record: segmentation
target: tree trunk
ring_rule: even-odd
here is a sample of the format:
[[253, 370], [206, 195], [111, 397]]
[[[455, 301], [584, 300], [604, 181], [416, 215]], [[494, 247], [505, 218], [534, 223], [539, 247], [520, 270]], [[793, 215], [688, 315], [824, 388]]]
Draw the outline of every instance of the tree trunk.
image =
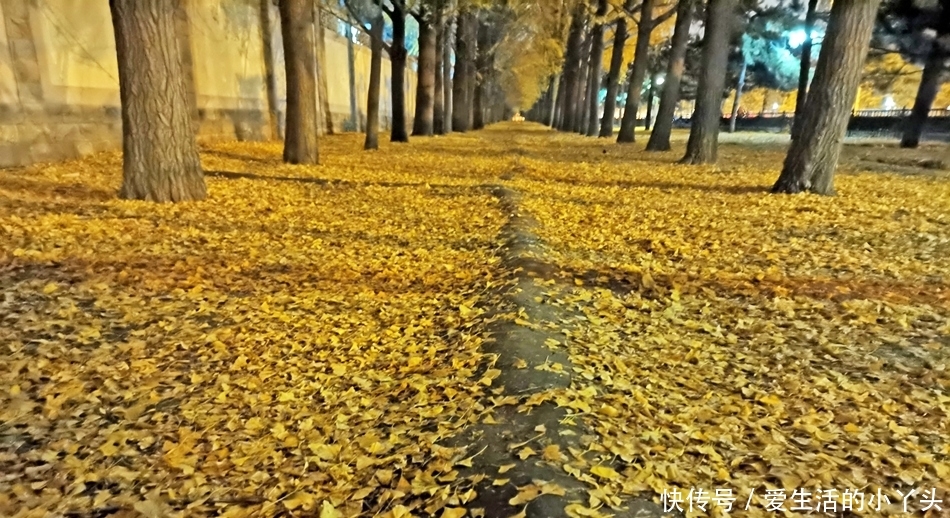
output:
[[808, 0], [805, 22], [805, 38], [802, 49], [802, 56], [800, 62], [799, 78], [796, 103], [791, 134], [793, 141], [801, 131], [801, 121], [807, 95], [811, 65], [811, 58], [813, 42], [812, 37], [812, 33], [814, 29], [817, 11], [817, 6], [818, 0]]
[[473, 92], [473, 109], [472, 128], [475, 130], [479, 130], [483, 129], [485, 125], [484, 120], [484, 108], [483, 104], [484, 100], [484, 92], [483, 87], [485, 86], [478, 81], [477, 80]]
[[265, 83], [268, 112], [268, 124], [271, 140], [284, 137], [280, 130], [277, 86], [274, 65], [274, 58], [272, 40], [272, 19], [271, 12], [272, 0], [260, 0], [260, 17], [263, 59], [265, 71]]
[[[616, 26], [609, 70], [607, 78], [606, 93], [603, 116], [601, 122], [599, 137], [611, 137], [613, 133], [618, 90], [619, 88], [621, 71], [623, 63], [623, 52], [628, 35], [626, 19], [622, 16], [616, 22]], [[635, 0], [626, 0], [623, 12], [628, 13], [633, 8]]]
[[391, 142], [408, 142], [409, 138], [406, 126], [406, 68], [408, 53], [405, 46], [406, 32], [406, 9], [401, 0], [392, 1], [392, 10], [390, 14], [392, 25], [392, 41], [390, 46], [391, 78], [392, 123]]
[[729, 45], [735, 25], [737, 0], [709, 0], [706, 11], [705, 32], [703, 41], [702, 60], [703, 65], [699, 77], [696, 105], [693, 115], [686, 153], [681, 163], [692, 164], [716, 163], [718, 148], [718, 137], [722, 112], [723, 93], [728, 63]]
[[477, 67], [476, 63], [477, 55], [477, 34], [479, 25], [478, 18], [476, 13], [471, 13], [468, 22], [470, 26], [468, 33], [471, 37], [469, 46], [467, 48], [468, 54], [464, 62], [467, 69], [466, 74], [466, 112], [467, 122], [466, 129], [471, 130], [474, 126], [475, 93], [478, 80], [477, 75]]
[[548, 78], [548, 88], [544, 88], [544, 92], [538, 100], [534, 102], [535, 115], [534, 122], [540, 122], [548, 119], [548, 103], [552, 93], [550, 86], [551, 80]]
[[287, 108], [283, 160], [292, 164], [318, 164], [317, 131], [317, 121], [316, 62], [313, 26], [313, 10], [310, 0], [280, 0], [279, 5], [284, 51]]
[[184, 77], [182, 58], [175, 27], [177, 2], [165, 0], [109, 0], [116, 43], [123, 128], [123, 181], [119, 194], [119, 198], [166, 202], [175, 202], [205, 199], [207, 193], [195, 140], [195, 127], [192, 119]]
[[648, 91], [648, 95], [646, 107], [646, 115], [644, 121], [644, 129], [649, 131], [651, 126], [651, 121], [653, 110], [654, 100], [655, 94], [656, 78], [651, 75], [650, 82], [650, 87]]
[[545, 99], [545, 104], [542, 117], [542, 123], [549, 126], [553, 125], [554, 116], [558, 81], [557, 76], [552, 75], [549, 79], [547, 95]]
[[608, 5], [607, 0], [598, 0], [597, 9], [595, 13], [597, 19], [591, 34], [592, 42], [589, 69], [589, 91], [594, 95], [589, 95], [587, 108], [588, 112], [586, 132], [586, 136], [598, 136], [598, 120], [597, 115], [599, 104], [599, 90], [601, 81], [604, 44], [603, 35], [604, 31], [603, 18], [607, 13]]
[[363, 129], [360, 125], [358, 108], [356, 82], [355, 63], [355, 49], [353, 40], [355, 36], [356, 32], [351, 22], [348, 21], [349, 25], [347, 41], [348, 71], [349, 102], [350, 104], [350, 119], [349, 130], [354, 131], [359, 131]]
[[670, 151], [670, 138], [676, 106], [679, 101], [681, 80], [685, 67], [685, 58], [687, 51], [693, 11], [696, 0], [680, 0], [677, 6], [676, 20], [671, 45], [670, 55], [666, 73], [664, 77], [664, 84], [655, 124], [646, 148], [647, 151]]
[[485, 117], [486, 91], [489, 80], [490, 66], [489, 68], [491, 48], [493, 44], [490, 26], [488, 22], [479, 24], [477, 38], [476, 71], [475, 86], [473, 104], [473, 129], [478, 130], [483, 129], [485, 125]]
[[555, 98], [554, 107], [554, 112], [552, 116], [551, 128], [558, 129], [561, 127], [563, 118], [566, 93], [566, 84], [565, 75], [563, 72], [558, 79], [558, 86]]
[[415, 113], [413, 124], [413, 135], [433, 136], [434, 113], [436, 82], [436, 30], [423, 4], [418, 17], [419, 32], [418, 41], [419, 49]]
[[443, 134], [447, 134], [453, 131], [454, 101], [454, 86], [452, 58], [453, 54], [455, 29], [454, 31], [453, 27], [458, 24], [454, 21], [457, 17], [447, 20], [444, 28], [443, 69]]
[[578, 94], [575, 101], [577, 108], [577, 116], [575, 124], [571, 131], [582, 134], [586, 132], [588, 112], [588, 106], [587, 101], [590, 86], [589, 81], [589, 64], [591, 44], [590, 34], [585, 39], [581, 47], [580, 56], [580, 69], [578, 83]]
[[325, 134], [334, 134], [333, 120], [330, 106], [328, 90], [327, 71], [325, 67], [326, 60], [325, 43], [325, 30], [322, 22], [320, 9], [317, 1], [313, 1], [315, 35], [316, 53], [316, 60], [315, 65], [319, 106], [320, 119], [323, 124]]
[[364, 149], [369, 150], [378, 150], [379, 116], [383, 45], [383, 24], [382, 13], [372, 21], [370, 29], [371, 55], [370, 78], [367, 93], [367, 111], [366, 134]]
[[743, 53], [743, 61], [738, 79], [731, 112], [730, 117], [729, 133], [735, 133], [738, 113], [743, 89], [745, 85], [745, 81], [746, 77], [748, 64]]
[[864, 0], [851, 2], [839, 1], [833, 3], [827, 31], [818, 60], [811, 90], [802, 118], [803, 130], [789, 148], [780, 177], [772, 189], [775, 193], [796, 193], [806, 191], [828, 195], [834, 194], [834, 173], [861, 77], [880, 0]]
[[[642, 89], [648, 64], [649, 41], [653, 28], [653, 8], [656, 0], [643, 0], [633, 63], [630, 80], [628, 86], [626, 102], [617, 141], [619, 143], [631, 143], [635, 141], [635, 129]], [[710, 0], [711, 3], [717, 0]]]
[[910, 115], [906, 121], [901, 143], [901, 148], [914, 148], [918, 147], [922, 132], [934, 100], [940, 89], [942, 83], [941, 78], [945, 69], [944, 63], [947, 57], [938, 39], [934, 42], [925, 64], [913, 108]]
[[564, 67], [565, 89], [563, 100], [561, 123], [558, 128], [562, 131], [573, 131], [576, 124], [578, 107], [575, 103], [578, 96], [580, 68], [580, 51], [584, 20], [584, 7], [583, 2], [578, 2], [573, 14], [567, 42]]
[[470, 48], [475, 46], [474, 36], [470, 30], [473, 26], [470, 22], [472, 16], [469, 12], [459, 13], [457, 20], [455, 51], [455, 73], [453, 78], [452, 99], [453, 103], [452, 114], [452, 130], [458, 132], [467, 132], [470, 128], [469, 119], [471, 102], [468, 96], [469, 90], [468, 86], [470, 69], [466, 62], [470, 54]]
[[444, 6], [440, 0], [436, 5], [434, 26], [435, 32], [435, 47], [433, 52], [435, 57], [434, 74], [433, 105], [433, 134], [440, 135], [445, 134], [444, 125], [445, 74], [443, 70], [444, 62], [444, 53], [446, 34]]

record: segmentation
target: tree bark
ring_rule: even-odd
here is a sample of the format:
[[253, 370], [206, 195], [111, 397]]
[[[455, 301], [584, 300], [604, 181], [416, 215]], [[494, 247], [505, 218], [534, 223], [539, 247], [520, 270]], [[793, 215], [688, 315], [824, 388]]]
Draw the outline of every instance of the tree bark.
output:
[[435, 33], [435, 43], [434, 54], [435, 58], [434, 71], [433, 104], [433, 134], [440, 135], [445, 134], [444, 125], [445, 74], [443, 70], [445, 53], [444, 53], [446, 34], [444, 5], [442, 4], [441, 0], [437, 0], [436, 4], [434, 25]]
[[[626, 19], [622, 15], [616, 23], [610, 66], [607, 78], [605, 105], [599, 133], [599, 137], [612, 137], [613, 131], [618, 91], [623, 60], [623, 52], [628, 36]], [[635, 0], [626, 0], [624, 7], [624, 15], [633, 9]]]
[[561, 127], [563, 118], [565, 101], [564, 100], [566, 96], [566, 82], [565, 75], [563, 72], [558, 79], [558, 86], [555, 98], [554, 107], [554, 111], [552, 118], [551, 127], [554, 129], [558, 129]]
[[413, 124], [413, 135], [429, 136], [433, 135], [436, 80], [437, 73], [436, 68], [436, 29], [429, 17], [432, 13], [426, 10], [423, 3], [417, 18], [419, 29], [418, 43], [419, 49], [415, 112]]
[[696, 108], [694, 112], [685, 156], [681, 163], [692, 164], [715, 163], [717, 159], [719, 130], [722, 113], [722, 105], [731, 36], [734, 30], [737, 0], [709, 0], [706, 10], [705, 31], [703, 42], [702, 61], [697, 93]]
[[589, 64], [591, 44], [590, 35], [588, 34], [581, 47], [580, 56], [580, 69], [578, 83], [578, 94], [575, 101], [577, 108], [577, 118], [572, 131], [583, 134], [586, 130], [589, 115], [587, 101], [590, 86], [589, 79]]
[[644, 129], [649, 131], [651, 126], [651, 120], [653, 112], [654, 99], [655, 95], [656, 78], [651, 75], [650, 82], [650, 86], [648, 92], [648, 96], [646, 106], [646, 115], [644, 121]]
[[464, 62], [467, 69], [466, 74], [466, 112], [467, 122], [466, 129], [471, 130], [474, 126], [474, 121], [475, 93], [478, 80], [477, 75], [477, 36], [479, 24], [477, 13], [472, 12], [468, 21], [471, 27], [467, 30], [470, 35], [470, 43], [467, 49], [468, 54]]
[[314, 1], [313, 5], [315, 34], [316, 56], [315, 66], [319, 104], [318, 113], [323, 117], [319, 117], [323, 125], [323, 129], [326, 134], [334, 134], [333, 120], [330, 106], [328, 90], [327, 71], [325, 68], [326, 59], [325, 44], [325, 30], [323, 25], [318, 1]]
[[265, 71], [265, 83], [268, 111], [268, 125], [271, 139], [283, 138], [280, 129], [278, 99], [276, 76], [274, 68], [274, 57], [271, 30], [273, 25], [271, 12], [272, 0], [260, 0], [260, 17], [263, 60]]
[[123, 128], [123, 181], [119, 194], [119, 198], [166, 202], [178, 202], [204, 199], [207, 194], [195, 140], [195, 127], [191, 115], [184, 75], [181, 51], [175, 29], [177, 2], [165, 0], [109, 0], [116, 43]]
[[390, 45], [391, 81], [392, 127], [390, 142], [409, 142], [409, 137], [407, 132], [406, 109], [406, 68], [408, 53], [405, 46], [406, 32], [406, 10], [402, 0], [394, 0], [392, 4], [392, 10], [388, 11], [392, 23], [393, 39]]
[[745, 85], [748, 64], [743, 53], [743, 61], [738, 78], [730, 118], [729, 133], [735, 133], [738, 113], [743, 89]]
[[805, 22], [805, 38], [802, 49], [802, 56], [800, 62], [799, 78], [795, 109], [791, 134], [793, 141], [801, 131], [801, 121], [807, 95], [811, 65], [811, 57], [813, 44], [812, 35], [814, 29], [817, 13], [817, 6], [818, 0], [809, 0], [807, 6]]
[[379, 116], [383, 45], [383, 23], [382, 12], [372, 22], [370, 29], [371, 53], [370, 78], [367, 93], [367, 111], [366, 134], [364, 145], [365, 150], [378, 150]]
[[313, 26], [313, 10], [310, 0], [280, 0], [279, 5], [284, 51], [287, 108], [283, 160], [292, 164], [318, 164], [317, 131], [317, 121], [316, 62]]
[[348, 20], [349, 27], [348, 31], [347, 42], [348, 70], [349, 101], [350, 105], [350, 131], [359, 131], [363, 129], [360, 125], [358, 108], [356, 84], [355, 61], [355, 49], [353, 40], [356, 32], [351, 22]]
[[470, 123], [471, 103], [468, 86], [470, 69], [466, 61], [471, 54], [475, 43], [472, 31], [471, 13], [464, 12], [459, 14], [457, 21], [455, 48], [455, 73], [453, 78], [452, 99], [453, 103], [452, 114], [452, 130], [456, 132], [465, 132], [471, 129]]
[[478, 130], [483, 129], [485, 125], [485, 121], [486, 89], [488, 88], [492, 47], [493, 44], [491, 32], [491, 26], [487, 20], [483, 23], [479, 24], [477, 38], [476, 71], [474, 96], [473, 101], [473, 129]]
[[556, 98], [557, 87], [559, 82], [556, 75], [553, 75], [549, 78], [547, 94], [545, 98], [545, 103], [542, 115], [542, 119], [540, 122], [548, 126], [552, 126], [554, 117]]
[[453, 131], [454, 102], [454, 85], [452, 57], [453, 53], [455, 34], [454, 26], [457, 25], [457, 17], [447, 20], [444, 30], [443, 67], [443, 105], [444, 109], [443, 118], [443, 134], [447, 134]]
[[588, 111], [586, 131], [586, 136], [598, 136], [598, 120], [597, 115], [599, 104], [599, 90], [601, 81], [604, 44], [604, 29], [603, 18], [607, 13], [608, 5], [607, 0], [598, 0], [597, 9], [595, 13], [596, 19], [591, 35], [592, 43], [590, 55], [589, 74], [589, 82]]
[[681, 80], [685, 67], [685, 59], [688, 46], [690, 26], [692, 22], [693, 12], [696, 0], [680, 0], [677, 6], [676, 20], [671, 45], [670, 55], [666, 73], [664, 77], [664, 85], [653, 130], [646, 147], [646, 151], [670, 151], [670, 138], [676, 106], [679, 101]]
[[861, 77], [880, 0], [850, 1], [833, 2], [827, 31], [818, 60], [810, 94], [805, 106], [802, 120], [803, 130], [792, 143], [788, 151], [781, 174], [772, 191], [778, 193], [796, 193], [805, 191], [828, 195], [834, 194], [834, 173]]
[[578, 95], [580, 67], [580, 60], [579, 56], [584, 22], [584, 7], [583, 2], [578, 2], [573, 14], [566, 47], [564, 71], [565, 83], [561, 120], [558, 129], [562, 131], [573, 131], [576, 124], [578, 107], [575, 103]]
[[472, 127], [473, 130], [479, 130], [483, 129], [485, 125], [484, 120], [484, 95], [483, 84], [476, 80], [473, 92]]
[[617, 141], [619, 143], [630, 143], [635, 142], [635, 129], [642, 89], [648, 65], [649, 40], [653, 29], [653, 11], [655, 0], [643, 0], [633, 63], [630, 80], [628, 86], [626, 102]]
[[929, 112], [942, 84], [942, 76], [945, 70], [945, 62], [947, 56], [938, 39], [934, 42], [925, 64], [913, 107], [910, 115], [905, 122], [905, 126], [900, 146], [904, 148], [914, 148], [918, 147], [924, 126], [929, 116]]

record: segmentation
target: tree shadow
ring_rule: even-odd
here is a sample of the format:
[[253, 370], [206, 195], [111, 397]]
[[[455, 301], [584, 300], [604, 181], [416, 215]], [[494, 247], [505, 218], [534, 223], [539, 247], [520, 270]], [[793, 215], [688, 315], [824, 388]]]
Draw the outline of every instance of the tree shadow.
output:
[[278, 165], [282, 164], [282, 157], [278, 155], [271, 157], [262, 157], [251, 155], [238, 153], [211, 148], [206, 146], [201, 149], [201, 154], [209, 155], [221, 158], [272, 165]]
[[255, 173], [217, 170], [208, 170], [203, 173], [208, 177], [235, 180], [243, 179], [258, 181], [267, 181], [286, 182], [317, 185], [331, 187], [384, 187], [401, 188], [405, 187], [414, 188], [430, 188], [443, 195], [456, 194], [463, 194], [486, 190], [490, 186], [482, 185], [433, 184], [421, 180], [417, 182], [399, 182], [338, 179], [332, 179], [316, 177], [300, 177], [265, 175]]
[[57, 203], [82, 203], [107, 201], [115, 197], [116, 191], [82, 182], [78, 175], [75, 181], [66, 184], [52, 181], [39, 175], [0, 170], [0, 196], [8, 196], [13, 200], [34, 199], [42, 199]]
[[[740, 279], [728, 281], [720, 279], [700, 280], [690, 280], [690, 284], [699, 290], [707, 288], [727, 297], [750, 297], [764, 295], [771, 299], [777, 297], [789, 298], [802, 297], [839, 303], [856, 300], [875, 300], [904, 304], [940, 306], [950, 310], [950, 289], [940, 284], [855, 278], [846, 280], [806, 276], [786, 276], [779, 280], [761, 279], [744, 280]], [[569, 268], [555, 268], [562, 277], [582, 279], [587, 285], [605, 288], [621, 296], [644, 287], [642, 280], [635, 275], [611, 268], [584, 270]], [[648, 294], [668, 295], [674, 288], [685, 284], [685, 279], [677, 279], [672, 275], [654, 274], [652, 286], [642, 292]]]
[[579, 186], [602, 187], [616, 187], [628, 189], [635, 189], [639, 188], [656, 189], [667, 192], [671, 192], [683, 190], [689, 190], [707, 193], [719, 193], [735, 195], [758, 194], [769, 193], [771, 186], [755, 185], [713, 185], [698, 183], [663, 181], [609, 180], [603, 181], [587, 179], [555, 178], [546, 177], [542, 179], [538, 179], [528, 176], [529, 180], [546, 181], [551, 181]]

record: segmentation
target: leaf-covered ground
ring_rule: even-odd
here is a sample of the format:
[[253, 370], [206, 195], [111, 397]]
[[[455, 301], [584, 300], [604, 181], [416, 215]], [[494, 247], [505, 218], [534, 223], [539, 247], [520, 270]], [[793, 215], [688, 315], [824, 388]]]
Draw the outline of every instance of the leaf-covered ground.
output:
[[[544, 282], [550, 299], [575, 315], [563, 326], [573, 366], [573, 386], [538, 397], [568, 405], [595, 433], [586, 443], [598, 462], [576, 455], [565, 469], [591, 486], [583, 506], [604, 514], [628, 494], [654, 497], [671, 488], [730, 489], [741, 503], [755, 488], [754, 509], [732, 515], [764, 514], [766, 489], [884, 490], [899, 505], [899, 491], [937, 489], [950, 509], [950, 278], [950, 183], [928, 149], [903, 156], [890, 147], [849, 147], [835, 198], [767, 195], [781, 165], [782, 147], [770, 141], [726, 144], [718, 168], [676, 166], [680, 152], [652, 155], [598, 140], [552, 134], [527, 125], [507, 124], [477, 134], [423, 139], [365, 154], [356, 134], [324, 138], [319, 168], [281, 166], [280, 144], [218, 143], [203, 146], [211, 199], [191, 204], [153, 205], [113, 199], [122, 171], [117, 153], [0, 173], [0, 516], [182, 515], [459, 516], [473, 496], [456, 470], [469, 453], [443, 447], [447, 438], [490, 414], [491, 380], [484, 377], [484, 309], [507, 278], [496, 253], [506, 216], [486, 185], [505, 185], [520, 192], [522, 209], [535, 217], [554, 276]], [[899, 506], [864, 515], [899, 515]]]
[[[569, 336], [577, 390], [592, 394], [589, 419], [603, 441], [597, 447], [619, 458], [623, 476], [609, 482], [609, 493], [652, 491], [726, 488], [744, 505], [754, 487], [753, 507], [739, 515], [753, 515], [766, 509], [765, 490], [810, 489], [816, 499], [820, 490], [862, 490], [869, 495], [881, 488], [897, 506], [864, 513], [887, 516], [902, 508], [899, 491], [918, 490], [908, 509], [921, 510], [916, 500], [925, 489], [946, 496], [950, 486], [950, 278], [950, 184], [946, 176], [916, 170], [917, 175], [856, 174], [846, 166], [837, 182], [839, 197], [767, 195], [781, 165], [780, 146], [725, 146], [720, 168], [672, 166], [681, 151], [655, 157], [566, 140], [543, 152], [528, 151], [520, 163], [524, 171], [513, 184], [528, 194], [524, 207], [538, 218], [551, 259], [574, 286], [551, 294], [583, 315]], [[851, 148], [845, 164], [868, 157], [868, 150]]]

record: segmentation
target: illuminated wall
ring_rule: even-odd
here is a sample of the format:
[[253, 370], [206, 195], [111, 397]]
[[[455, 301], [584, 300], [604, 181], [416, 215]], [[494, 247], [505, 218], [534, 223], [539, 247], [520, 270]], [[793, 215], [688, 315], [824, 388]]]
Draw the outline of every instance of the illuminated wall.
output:
[[[0, 0], [0, 166], [23, 165], [39, 161], [64, 159], [106, 149], [118, 149], [121, 144], [121, 126], [115, 44], [108, 1], [47, 0]], [[284, 106], [284, 67], [277, 10], [271, 9], [272, 27], [263, 28], [259, 0], [185, 0], [179, 27], [195, 104], [199, 136], [205, 138], [272, 139], [269, 133], [263, 41], [268, 36], [272, 43], [280, 109]], [[338, 33], [334, 18], [324, 15], [325, 70], [330, 111], [335, 131], [342, 131], [347, 120], [351, 119], [349, 67], [347, 40]], [[370, 60], [368, 47], [354, 43], [355, 85], [359, 120], [364, 119]], [[390, 117], [390, 64], [384, 57], [381, 111], [383, 128], [388, 128]], [[415, 75], [411, 65], [407, 73], [407, 108], [410, 119], [414, 109]]]

